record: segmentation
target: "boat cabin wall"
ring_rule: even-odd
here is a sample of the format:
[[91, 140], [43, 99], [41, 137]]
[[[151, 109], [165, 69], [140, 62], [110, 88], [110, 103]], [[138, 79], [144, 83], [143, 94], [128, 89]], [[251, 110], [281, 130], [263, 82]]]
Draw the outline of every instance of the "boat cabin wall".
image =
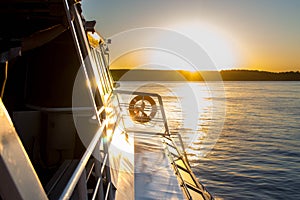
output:
[[[65, 159], [75, 159], [80, 157], [84, 149], [77, 135], [71, 110], [72, 106], [72, 97], [73, 85], [80, 65], [70, 30], [65, 32], [50, 42], [24, 53], [22, 56], [9, 61], [8, 66], [8, 76], [3, 98], [3, 101], [12, 119], [24, 146], [32, 162], [38, 173], [42, 172], [42, 183], [43, 181], [43, 173], [46, 174], [59, 166]], [[48, 177], [44, 177], [46, 183]]]

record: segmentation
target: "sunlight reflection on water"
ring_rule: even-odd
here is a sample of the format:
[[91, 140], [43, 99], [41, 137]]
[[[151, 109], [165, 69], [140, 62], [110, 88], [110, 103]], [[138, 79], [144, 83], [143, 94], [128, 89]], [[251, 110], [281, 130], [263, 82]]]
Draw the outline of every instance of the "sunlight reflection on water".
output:
[[121, 89], [132, 91], [154, 92], [160, 94], [163, 98], [164, 106], [171, 131], [175, 133], [180, 133], [183, 138], [190, 159], [197, 159], [206, 155], [213, 147], [222, 129], [225, 116], [225, 110], [223, 84], [213, 83], [208, 84], [200, 83], [192, 83], [178, 82], [174, 83], [170, 82], [155, 83], [149, 82], [121, 82]]
[[[300, 125], [300, 82], [225, 82], [225, 89], [226, 99], [217, 88], [209, 87], [203, 82], [189, 84], [191, 88], [196, 87], [198, 91], [191, 96], [188, 94], [184, 84], [175, 82], [168, 83], [159, 83], [165, 87], [148, 87], [149, 92], [160, 93], [163, 97], [171, 129], [179, 132], [183, 135], [193, 170], [196, 175], [200, 180], [217, 199], [300, 199], [300, 194], [298, 188], [300, 184], [300, 156], [299, 145], [300, 139], [299, 135]], [[136, 83], [121, 83], [122, 89], [134, 89]], [[189, 118], [191, 110], [197, 111], [196, 126], [193, 118]], [[184, 102], [184, 98], [197, 100], [191, 104]], [[209, 140], [210, 135], [216, 137], [215, 132], [218, 137], [213, 140]], [[216, 146], [213, 141], [217, 141]]]

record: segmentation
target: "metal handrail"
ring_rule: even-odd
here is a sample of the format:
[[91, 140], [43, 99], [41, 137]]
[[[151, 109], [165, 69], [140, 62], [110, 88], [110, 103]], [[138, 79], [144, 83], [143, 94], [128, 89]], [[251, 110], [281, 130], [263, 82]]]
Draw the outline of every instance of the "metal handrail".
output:
[[[175, 145], [176, 150], [178, 154], [178, 158], [182, 159], [183, 161], [187, 166], [186, 166], [189, 171], [191, 171], [190, 169], [190, 165], [188, 161], [187, 155], [185, 149], [181, 135], [178, 133], [171, 133], [168, 126], [167, 120], [164, 109], [162, 98], [159, 94], [155, 93], [141, 92], [134, 91], [114, 90], [115, 95], [116, 94], [122, 94], [135, 95], [148, 96], [155, 97], [158, 99], [160, 110], [162, 114], [162, 118], [164, 123], [165, 128], [165, 132], [163, 133], [155, 133], [156, 135], [160, 135], [165, 138], [171, 140], [173, 145]], [[178, 167], [175, 163], [173, 156], [170, 156], [171, 162], [173, 164], [175, 172], [178, 176], [181, 183], [179, 184], [182, 186], [185, 193], [188, 199], [192, 199], [192, 197], [184, 180], [184, 179], [178, 169]], [[179, 141], [179, 143], [181, 147], [182, 152], [180, 151], [176, 145], [176, 144], [172, 138], [175, 138], [173, 137], [177, 137]], [[120, 107], [125, 105], [124, 103], [120, 103], [119, 99], [118, 102]], [[197, 182], [198, 183], [196, 183], [200, 190], [200, 186], [204, 188], [202, 185]], [[140, 133], [151, 134], [151, 132], [144, 132], [144, 131]], [[191, 172], [191, 176], [195, 179], [195, 177]], [[171, 152], [167, 149], [170, 155]]]
[[104, 120], [102, 124], [98, 130], [87, 148], [87, 149], [84, 154], [76, 168], [71, 177], [67, 185], [64, 190], [59, 199], [64, 200], [70, 199], [71, 196], [77, 184], [88, 161], [96, 146], [99, 139], [100, 139], [104, 129], [106, 126], [106, 120]]
[[155, 93], [140, 92], [134, 91], [117, 90], [114, 90], [114, 91], [117, 95], [118, 93], [121, 94], [137, 95], [146, 96], [150, 96], [157, 97], [159, 102], [161, 114], [162, 114], [162, 117], [164, 121], [164, 126], [167, 134], [170, 135], [170, 133], [167, 121], [166, 115], [163, 107], [163, 103], [162, 98], [159, 94]]
[[178, 137], [180, 144], [182, 148], [183, 154], [188, 164], [189, 164], [188, 161], [187, 155], [185, 149], [181, 135], [178, 133], [173, 133], [170, 135], [176, 135]]
[[[181, 184], [180, 184], [183, 188], [188, 199], [192, 199], [192, 197], [189, 191], [188, 192], [188, 187], [193, 187], [193, 190], [200, 192], [201, 192], [202, 197], [205, 199], [207, 199], [204, 194], [206, 192], [208, 195], [209, 193], [209, 199], [213, 200], [214, 199], [213, 197], [202, 184], [198, 182], [195, 176], [190, 168], [190, 165], [187, 159], [186, 154], [184, 155], [186, 159], [184, 160], [183, 160], [179, 151], [178, 150], [177, 146], [175, 145], [172, 146], [173, 149], [174, 147], [179, 154], [178, 160], [179, 159], [180, 159], [184, 162], [186, 169], [192, 178], [197, 187], [192, 186], [187, 182], [186, 182], [179, 171], [179, 167], [175, 162], [174, 158], [174, 154], [170, 152], [167, 146], [170, 146], [170, 144], [166, 144], [169, 142], [164, 142], [165, 144], [165, 147], [168, 152], [169, 158], [172, 164], [176, 174], [177, 174], [181, 182]], [[175, 144], [171, 137], [169, 138], [165, 136], [166, 139], [170, 139], [170, 141], [174, 144]], [[175, 135], [178, 135], [180, 139], [181, 137], [181, 136], [177, 134]]]
[[[162, 98], [162, 96], [156, 93], [141, 92], [135, 91], [118, 90], [114, 90], [114, 93], [119, 94], [117, 93], [122, 94], [134, 95], [149, 96], [155, 97], [158, 99], [159, 105], [160, 110], [162, 114], [162, 118], [164, 123], [165, 129], [165, 135], [171, 136], [175, 136], [174, 135], [178, 137], [180, 144], [181, 147], [183, 152], [182, 152], [185, 159], [188, 164], [189, 164], [188, 161], [187, 156], [183, 142], [181, 135], [178, 133], [171, 133], [168, 126], [167, 119], [164, 108]], [[119, 105], [121, 105], [120, 101], [118, 101]]]
[[[97, 178], [96, 187], [95, 185], [94, 192], [92, 198], [92, 200], [93, 200], [95, 199], [97, 194], [98, 194], [99, 186], [100, 186], [100, 182], [101, 182], [103, 178], [101, 176]], [[100, 174], [103, 174], [105, 167], [106, 163], [107, 165], [108, 154], [106, 154], [103, 160], [102, 165], [100, 172]]]
[[[81, 177], [84, 170], [92, 154], [95, 150], [97, 145], [106, 133], [105, 132], [108, 125], [108, 120], [105, 119], [106, 117], [101, 116], [101, 113], [105, 112], [106, 104], [106, 96], [111, 93], [110, 88], [108, 88], [101, 93], [102, 90], [100, 89], [101, 85], [107, 86], [107, 84], [101, 82], [102, 78], [107, 74], [103, 74], [103, 68], [98, 66], [95, 59], [91, 56], [93, 51], [86, 36], [86, 32], [84, 28], [83, 20], [80, 12], [78, 9], [79, 1], [76, 1], [69, 4], [69, 0], [64, 0], [64, 5], [71, 32], [74, 40], [75, 48], [77, 52], [80, 63], [83, 69], [83, 72], [87, 82], [89, 95], [88, 95], [92, 103], [92, 106], [95, 118], [99, 126], [99, 128], [87, 148], [84, 154], [63, 191], [59, 199], [67, 199], [71, 198], [73, 192], [78, 182]], [[103, 106], [99, 110], [96, 103], [94, 94], [95, 90], [99, 90]], [[106, 196], [111, 198], [111, 189], [110, 174], [109, 169], [105, 171], [108, 182], [108, 187], [107, 191]], [[107, 144], [108, 143], [104, 142], [104, 149], [106, 156], [105, 163], [102, 163], [103, 167], [107, 161], [109, 164], [109, 158], [108, 153]], [[100, 175], [101, 177], [104, 170], [102, 166]], [[95, 83], [91, 80], [95, 79]], [[62, 111], [60, 108], [58, 111]]]
[[107, 187], [106, 195], [105, 196], [105, 200], [107, 200], [109, 195], [109, 192], [111, 188], [111, 182], [110, 182]]
[[27, 107], [31, 109], [43, 112], [63, 112], [61, 113], [66, 112], [74, 112], [74, 111], [78, 112], [82, 111], [80, 112], [90, 112], [94, 111], [94, 108], [92, 107], [45, 107], [39, 106], [28, 104], [26, 104], [26, 108]]
[[[168, 152], [169, 158], [174, 168], [175, 172], [175, 173], [179, 178], [181, 182], [181, 184], [180, 184], [183, 188], [185, 192], [185, 193], [187, 196], [189, 200], [191, 199], [191, 196], [188, 190], [185, 182], [181, 174], [178, 169], [177, 165], [176, 165], [172, 155], [171, 157], [171, 153], [172, 154], [167, 147], [167, 145], [165, 144], [165, 148]], [[164, 137], [169, 140], [173, 143], [173, 145], [172, 143], [174, 149], [175, 148], [177, 152], [178, 154], [179, 152], [179, 159], [180, 157], [181, 156], [179, 151], [178, 150], [178, 149], [175, 144], [174, 146], [174, 142], [171, 138]], [[168, 143], [164, 141], [163, 141], [164, 143]]]
[[[88, 86], [89, 97], [93, 105], [95, 111], [98, 109], [94, 100], [94, 95], [91, 86], [91, 82], [89, 78], [88, 71], [86, 67], [85, 57], [82, 51], [80, 43], [79, 39], [78, 34], [75, 27], [75, 23], [74, 22], [76, 17], [78, 20], [78, 22], [81, 28], [80, 32], [82, 33], [80, 34], [84, 33], [84, 30], [82, 30], [83, 26], [81, 19], [81, 18], [76, 7], [77, 2], [70, 7], [68, 1], [68, 0], [64, 0], [63, 2], [66, 13], [67, 18], [70, 28], [75, 44], [75, 48], [78, 55], [79, 60], [80, 58], [80, 63], [83, 68], [84, 74], [85, 75]], [[87, 49], [89, 52], [89, 47], [88, 42], [86, 37], [85, 37], [83, 42], [86, 47], [86, 51]], [[101, 122], [99, 117], [97, 116], [96, 116], [99, 123]]]
[[101, 180], [101, 177], [98, 177], [94, 191], [92, 198], [92, 200], [95, 200], [96, 196], [97, 195]]

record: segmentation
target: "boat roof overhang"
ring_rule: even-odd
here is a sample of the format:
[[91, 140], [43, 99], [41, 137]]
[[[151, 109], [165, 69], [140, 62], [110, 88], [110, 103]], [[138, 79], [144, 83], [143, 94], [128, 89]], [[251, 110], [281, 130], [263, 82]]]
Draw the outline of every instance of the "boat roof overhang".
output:
[[2, 0], [0, 8], [0, 22], [1, 26], [0, 31], [0, 52], [8, 51], [7, 50], [16, 46], [20, 46], [22, 39], [29, 36], [38, 31], [43, 30], [55, 25], [61, 24], [67, 22], [64, 7], [63, 0]]

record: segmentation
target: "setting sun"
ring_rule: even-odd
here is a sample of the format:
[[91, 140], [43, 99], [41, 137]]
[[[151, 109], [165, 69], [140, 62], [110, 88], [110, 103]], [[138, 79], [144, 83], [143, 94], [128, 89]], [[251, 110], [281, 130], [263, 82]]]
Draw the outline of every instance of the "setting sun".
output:
[[[112, 62], [111, 69], [133, 69], [137, 68], [142, 69], [182, 70], [192, 71], [211, 70], [221, 70], [235, 68], [241, 60], [241, 50], [237, 49], [237, 42], [222, 31], [218, 30], [214, 27], [202, 24], [184, 23], [168, 27], [168, 29], [156, 28], [132, 29], [112, 37]], [[143, 38], [147, 38], [147, 42], [141, 42]], [[116, 52], [116, 50], [122, 48], [125, 50]], [[116, 48], [115, 44], [119, 45]], [[133, 42], [126, 42], [128, 41], [135, 41]]]
[[218, 70], [228, 69], [236, 66], [239, 61], [240, 57], [239, 53], [236, 47], [235, 41], [230, 37], [223, 31], [217, 29], [217, 28], [207, 24], [201, 24], [196, 22], [194, 23], [187, 23], [177, 24], [170, 27], [172, 29], [181, 33], [190, 38], [204, 49], [208, 55], [214, 62]]

